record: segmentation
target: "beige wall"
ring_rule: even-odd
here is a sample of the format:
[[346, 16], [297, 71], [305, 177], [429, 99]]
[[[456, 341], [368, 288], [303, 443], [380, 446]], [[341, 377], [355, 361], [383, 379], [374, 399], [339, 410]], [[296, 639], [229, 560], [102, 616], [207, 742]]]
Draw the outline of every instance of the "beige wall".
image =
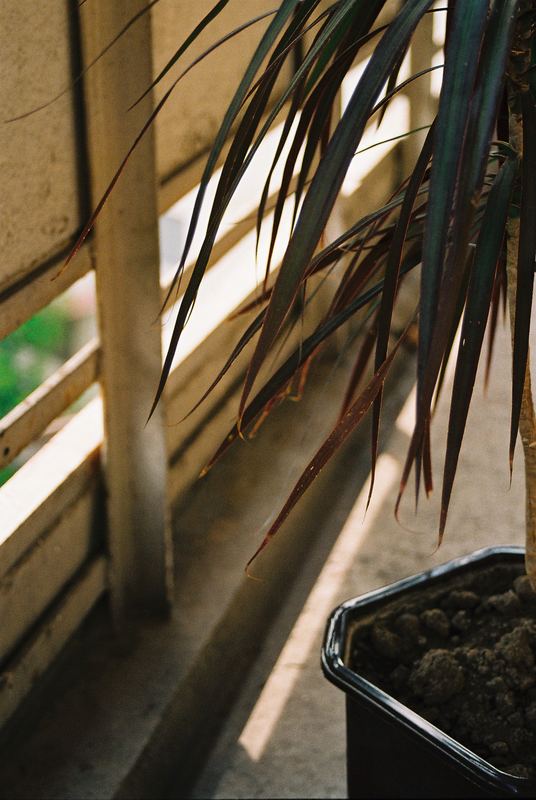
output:
[[79, 225], [74, 121], [72, 97], [68, 94], [49, 107], [28, 118], [8, 124], [2, 124], [4, 119], [27, 111], [45, 102], [69, 82], [71, 73], [68, 45], [69, 39], [67, 0], [49, 0], [37, 3], [32, 0], [0, 0], [0, 105], [2, 121], [0, 125], [0, 253], [0, 290], [20, 278], [32, 267], [58, 251]]
[[[70, 91], [48, 107], [24, 119], [0, 125], [1, 224], [0, 229], [0, 291], [14, 283], [43, 261], [59, 252], [80, 225], [76, 162], [77, 156], [73, 97]], [[68, 0], [49, 0], [45, 3], [36, 3], [31, 0], [0, 0], [0, 104], [2, 120], [39, 107], [72, 81], [69, 48]], [[262, 32], [270, 22], [269, 17], [241, 33], [197, 65], [178, 87], [159, 117], [156, 126], [157, 171], [161, 182], [207, 150], [221, 122], [225, 108]], [[156, 75], [181, 43], [213, 5], [213, 0], [162, 0], [153, 8], [154, 71]], [[158, 100], [176, 75], [208, 46], [237, 26], [274, 6], [269, 0], [248, 0], [247, 4], [230, 3], [156, 91]], [[217, 76], [218, 92], [214, 91]]]
[[[205, 151], [213, 140], [238, 80], [254, 51], [255, 46], [271, 18], [267, 18], [239, 34], [196, 66], [177, 87], [157, 121], [157, 165], [160, 178], [164, 179]], [[188, 35], [214, 4], [213, 0], [161, 0], [153, 10], [154, 72], [158, 73]], [[221, 37], [248, 20], [278, 5], [268, 0], [248, 0], [247, 3], [230, 3], [224, 11], [208, 28], [174, 68], [172, 73], [175, 77], [198, 55]], [[158, 100], [172, 81], [167, 77], [156, 93]]]

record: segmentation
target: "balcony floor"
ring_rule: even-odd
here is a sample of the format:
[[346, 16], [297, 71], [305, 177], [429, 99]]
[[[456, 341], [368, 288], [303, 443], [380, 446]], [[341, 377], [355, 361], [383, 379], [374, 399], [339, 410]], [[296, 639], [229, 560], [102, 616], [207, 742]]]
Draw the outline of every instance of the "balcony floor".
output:
[[[353, 504], [348, 485], [337, 499], [335, 514], [345, 513], [346, 520], [334, 547], [318, 537], [301, 575], [271, 630], [191, 794], [192, 798], [257, 798], [346, 797], [344, 709], [343, 694], [326, 682], [320, 671], [319, 655], [325, 620], [331, 609], [341, 601], [478, 548], [496, 544], [523, 544], [524, 507], [521, 452], [517, 453], [511, 489], [508, 473], [509, 380], [509, 343], [507, 333], [499, 332], [488, 395], [484, 398], [482, 375], [478, 378], [452, 502], [445, 540], [439, 551], [435, 552], [441, 452], [447, 429], [445, 406], [449, 391], [447, 386], [436, 418], [434, 431], [436, 491], [431, 501], [422, 500], [417, 518], [412, 512], [413, 488], [408, 489], [401, 516], [405, 529], [395, 523], [393, 509], [411, 423], [412, 395], [407, 401], [389, 437], [378, 465], [374, 498], [363, 522], [367, 485]], [[311, 589], [311, 577], [319, 574]]]

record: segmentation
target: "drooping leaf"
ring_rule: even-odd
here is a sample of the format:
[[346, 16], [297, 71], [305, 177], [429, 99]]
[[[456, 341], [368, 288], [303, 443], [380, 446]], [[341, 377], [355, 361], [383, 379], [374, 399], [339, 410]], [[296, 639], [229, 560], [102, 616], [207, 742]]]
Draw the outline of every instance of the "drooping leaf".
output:
[[216, 4], [203, 18], [175, 52], [153, 81], [144, 91], [136, 101], [130, 106], [130, 110], [143, 100], [168, 73], [192, 44], [196, 41], [199, 36], [206, 28], [224, 9], [230, 0], [220, 0]]
[[345, 37], [351, 32], [351, 37], [356, 47], [361, 47], [368, 41], [370, 36], [376, 35], [377, 31], [371, 31], [372, 26], [376, 20], [385, 3], [385, 0], [376, 0], [376, 2], [356, 2], [351, 4], [345, 13], [344, 24], [334, 28], [333, 33], [325, 42], [322, 48], [319, 52], [319, 56], [308, 82], [307, 90], [309, 91], [320, 78], [326, 67], [341, 45]]
[[377, 319], [374, 319], [363, 339], [357, 355], [347, 387], [339, 415], [339, 419], [342, 418], [351, 405], [360, 384], [362, 380], [373, 351], [377, 334]]
[[[322, 140], [322, 135], [326, 130], [326, 124], [332, 115], [333, 106], [338, 102], [338, 95], [343, 81], [356, 58], [360, 49], [365, 43], [385, 30], [387, 26], [383, 25], [369, 32], [368, 27], [375, 20], [377, 9], [371, 8], [372, 16], [368, 19], [364, 18], [362, 13], [353, 16], [344, 27], [341, 26], [340, 36], [334, 38], [313, 70], [313, 76], [309, 82], [310, 87], [318, 77], [318, 81], [311, 92], [303, 111], [309, 120], [314, 115], [309, 132], [296, 187], [292, 229], [294, 227], [304, 189], [307, 184], [315, 153]], [[333, 61], [327, 68], [328, 54], [333, 56]], [[321, 68], [327, 66], [324, 73], [320, 78]], [[339, 45], [336, 51], [334, 44]]]
[[[279, 68], [282, 61], [291, 53], [296, 72], [303, 63], [303, 41], [307, 33], [309, 32], [327, 17], [330, 13], [330, 9], [325, 10], [317, 16], [314, 20], [303, 27], [300, 26], [299, 12], [299, 8], [293, 13], [298, 17], [296, 35], [283, 48], [279, 48], [279, 52], [270, 60], [270, 64], [248, 91], [244, 101], [245, 103], [249, 98], [259, 87], [266, 78], [271, 70]], [[299, 49], [301, 54], [298, 59], [295, 58], [297, 49]], [[301, 7], [305, 9], [303, 2]]]
[[[288, 114], [286, 115], [283, 127], [276, 151], [269, 171], [266, 179], [257, 210], [256, 235], [256, 248], [255, 255], [257, 259], [262, 225], [264, 218], [273, 174], [281, 156], [284, 146], [288, 139], [292, 127], [297, 117], [302, 100], [302, 92], [298, 89], [292, 98]], [[283, 194], [286, 202], [288, 188], [291, 184], [289, 179], [286, 191], [281, 187], [276, 202], [276, 207], [279, 202]], [[264, 290], [266, 287], [269, 270], [269, 258], [265, 273]], [[294, 137], [290, 150], [295, 149], [296, 137]], [[291, 178], [294, 171], [292, 167], [292, 171]]]
[[[379, 111], [380, 111], [380, 120], [383, 116], [383, 114], [389, 103], [392, 98], [401, 92], [409, 85], [419, 78], [430, 74], [436, 70], [444, 69], [444, 64], [437, 64], [423, 69], [418, 72], [413, 74], [399, 84], [394, 85], [390, 89], [374, 107], [372, 111], [372, 115]], [[378, 146], [375, 144], [370, 147]], [[428, 128], [431, 126], [425, 126]], [[421, 130], [421, 128], [415, 130]]]
[[[380, 108], [380, 113], [377, 122], [377, 127], [379, 128], [383, 119], [391, 98], [408, 82], [405, 81], [398, 87], [396, 86], [400, 71], [409, 49], [409, 44], [405, 49], [401, 51], [398, 61], [389, 77], [386, 87], [386, 94]], [[411, 76], [408, 80], [409, 83], [416, 78], [436, 68], [442, 68], [442, 65], [437, 67], [433, 67], [428, 70], [424, 70]], [[427, 10], [426, 14], [433, 14], [446, 11], [446, 8], [433, 8]]]
[[225, 41], [231, 38], [262, 19], [269, 15], [265, 14], [243, 24], [207, 49], [190, 64], [175, 80], [152, 111], [128, 150], [120, 165], [91, 215], [66, 259], [59, 274], [63, 272], [78, 252], [92, 229], [101, 211], [114, 188], [132, 154], [162, 109], [181, 80], [202, 60]]
[[[234, 141], [222, 171], [206, 232], [198, 257], [178, 311], [153, 404], [149, 416], [153, 413], [165, 386], [181, 334], [194, 302], [207, 265], [219, 225], [232, 195], [274, 120], [320, 50], [325, 40], [344, 19], [348, 11], [357, 0], [343, 0], [336, 8], [332, 18], [326, 23], [323, 33], [311, 48], [286, 89], [272, 107], [255, 141], [247, 149], [245, 140], [239, 145], [243, 155], [238, 159]], [[298, 0], [285, 0], [264, 36], [252, 60], [228, 109], [208, 159], [201, 179], [175, 280], [182, 271], [196, 230], [200, 211], [207, 185], [232, 124], [256, 72], [284, 24], [293, 11]], [[311, 11], [318, 4], [317, 0], [306, 7]], [[232, 164], [233, 178], [230, 182], [231, 168]], [[270, 73], [269, 80], [275, 77]], [[169, 291], [173, 290], [173, 281]]]
[[386, 86], [386, 101], [382, 106], [376, 122], [377, 129], [379, 128], [382, 122], [397, 83], [401, 68], [408, 51], [409, 43], [400, 54], [398, 60], [389, 76]]
[[[421, 276], [421, 291], [417, 405], [417, 420], [404, 467], [396, 506], [397, 510], [415, 457], [422, 451], [422, 438], [437, 378], [445, 358], [445, 350], [456, 313], [456, 306], [464, 276], [465, 254], [479, 190], [478, 180], [482, 155], [489, 147], [491, 110], [495, 102], [495, 116], [499, 110], [504, 76], [483, 67], [474, 56], [481, 51], [480, 45], [470, 54], [469, 39], [486, 40], [482, 49], [482, 59], [487, 59], [500, 32], [496, 24], [487, 29], [487, 37], [482, 37], [482, 26], [487, 12], [476, 4], [467, 7], [458, 3], [453, 10], [446, 62], [449, 66], [448, 75], [446, 69], [440, 104], [439, 116], [444, 113], [442, 136], [438, 136], [435, 149], [441, 156], [433, 161], [430, 191], [430, 201], [424, 243], [434, 255], [436, 270], [427, 267], [424, 255]], [[433, 239], [436, 235], [440, 238], [448, 232], [452, 238], [445, 266], [446, 238], [441, 246]], [[502, 53], [510, 40], [512, 29], [507, 25], [506, 41], [500, 37]], [[445, 155], [450, 156], [450, 173], [437, 180], [449, 160]], [[465, 63], [467, 67], [465, 76], [455, 74]], [[480, 88], [479, 81], [491, 82], [485, 90]], [[466, 11], [476, 15], [471, 26]], [[422, 312], [428, 320], [427, 326], [423, 326]], [[449, 232], [451, 213], [455, 223]], [[479, 123], [480, 111], [486, 122]], [[459, 129], [457, 136], [452, 135], [457, 125]], [[445, 199], [450, 190], [451, 196], [446, 204]], [[434, 164], [436, 179], [434, 186]]]
[[[72, 81], [54, 96], [44, 103], [28, 111], [4, 120], [6, 122], [12, 122], [26, 118], [48, 107], [73, 89], [90, 69], [113, 47], [133, 25], [153, 7], [160, 0], [150, 0], [150, 2], [132, 17], [111, 40], [81, 71]], [[82, 1], [79, 6], [83, 5]]]
[[460, 164], [460, 150], [470, 111], [469, 99], [474, 85], [478, 64], [477, 55], [480, 51], [488, 9], [488, 0], [476, 0], [470, 4], [456, 3], [452, 16], [452, 27], [436, 124], [434, 151], [439, 156], [433, 160], [430, 182], [430, 192], [423, 248], [423, 259], [419, 316], [418, 377], [418, 402], [424, 414], [424, 402], [422, 398], [422, 388], [437, 310], [453, 201]]
[[424, 482], [426, 496], [429, 497], [433, 490], [432, 462], [431, 453], [431, 419], [428, 415], [425, 426], [423, 445], [422, 465]]
[[354, 92], [330, 142], [325, 158], [320, 163], [307, 193], [295, 230], [287, 248], [271, 299], [261, 333], [246, 376], [239, 411], [242, 415], [249, 394], [262, 364], [293, 304], [303, 272], [310, 260], [320, 238], [341, 186], [351, 159], [364, 130], [371, 110], [396, 60], [398, 52], [402, 49], [424, 13], [433, 0], [410, 0], [404, 6], [377, 46]]
[[[201, 474], [206, 473], [240, 435], [240, 431], [246, 431], [256, 418], [273, 398], [323, 342], [361, 309], [371, 303], [381, 293], [383, 286], [383, 281], [379, 281], [375, 286], [354, 299], [343, 309], [331, 316], [320, 325], [315, 332], [305, 339], [258, 392], [245, 409], [240, 428], [236, 422], [229, 432]], [[416, 248], [413, 252], [409, 253], [401, 270], [401, 274], [405, 274], [413, 269], [420, 261], [420, 249]]]
[[[380, 247], [370, 252], [364, 263], [360, 282], [354, 285], [352, 294], [347, 297], [348, 309], [343, 304], [336, 308], [331, 319], [327, 321], [312, 335], [310, 340], [302, 343], [299, 348], [301, 355], [297, 369], [303, 369], [304, 359], [309, 358], [311, 353], [335, 330], [360, 309], [372, 301], [381, 291], [383, 286], [381, 282], [362, 296], [358, 296], [370, 278], [379, 258], [386, 253], [385, 246], [381, 247], [381, 242]], [[213, 390], [228, 371], [240, 354], [260, 329], [266, 310], [262, 309], [243, 333], [222, 367], [208, 388], [183, 419], [187, 418], [197, 409]], [[277, 387], [278, 392], [284, 382], [290, 379], [292, 372], [290, 368], [296, 355], [292, 354], [282, 368], [283, 372], [278, 372]], [[418, 257], [415, 252], [409, 256], [401, 272], [405, 274], [418, 263]], [[245, 306], [240, 313], [244, 313], [251, 310], [266, 298], [262, 297]], [[335, 312], [343, 312], [339, 316]]]
[[473, 155], [468, 161], [468, 191], [472, 192], [481, 184], [488, 158], [489, 146], [497, 119], [499, 119], [504, 89], [506, 66], [511, 46], [519, 0], [504, 0], [493, 5], [484, 38], [475, 88], [475, 101], [468, 135], [471, 139], [469, 149]]
[[440, 540], [444, 532], [449, 504], [468, 413], [473, 391], [490, 305], [497, 263], [500, 258], [509, 205], [518, 164], [512, 159], [505, 162], [499, 171], [489, 195], [478, 241], [470, 280], [452, 391], [444, 472], [439, 532]]
[[[414, 205], [419, 191], [426, 174], [431, 157], [434, 138], [434, 126], [431, 127], [427, 135], [405, 193], [399, 216], [390, 245], [385, 274], [385, 281], [378, 318], [378, 335], [376, 345], [374, 368], [377, 370], [386, 357], [391, 327], [393, 309], [398, 286], [400, 263]], [[371, 475], [369, 495], [369, 502], [371, 497], [374, 485], [382, 400], [382, 392], [381, 387], [373, 406], [372, 428], [371, 435]]]
[[489, 334], [484, 383], [485, 391], [489, 384], [495, 340], [499, 317], [499, 311], [502, 303], [504, 313], [504, 305], [503, 300], [506, 299], [506, 257], [505, 248], [506, 242], [504, 242], [501, 254], [497, 266], [492, 294], [490, 317], [488, 328]]
[[[171, 293], [184, 268], [197, 226], [201, 209], [208, 184], [230, 131], [254, 77], [288, 19], [300, 0], [283, 0], [275, 17], [264, 34], [228, 107], [209, 155], [200, 181], [180, 261], [175, 275], [168, 291]], [[217, 215], [213, 214], [208, 226], [207, 233], [179, 308], [162, 370], [160, 379], [149, 414], [150, 419], [158, 403], [169, 375], [182, 330], [191, 310], [209, 258], [215, 238], [218, 225], [223, 216], [224, 206]], [[225, 164], [219, 181], [226, 185]], [[236, 138], [231, 147], [231, 151], [238, 149]], [[236, 185], [243, 173], [239, 173], [235, 181]], [[235, 159], [234, 152], [231, 152], [231, 164]], [[250, 120], [246, 120], [246, 126], [251, 127]], [[218, 200], [218, 192], [214, 202]]]
[[292, 509], [324, 467], [330, 459], [359, 424], [370, 407], [379, 389], [383, 384], [389, 369], [400, 346], [406, 336], [406, 329], [379, 370], [375, 373], [363, 391], [340, 420], [303, 472], [284, 505], [274, 521], [259, 547], [248, 562], [246, 570], [278, 531]]
[[470, 276], [472, 269], [472, 265], [474, 258], [474, 249], [471, 249], [466, 259], [466, 265], [461, 286], [459, 290], [456, 304], [450, 324], [449, 332], [445, 343], [444, 354], [436, 384], [433, 408], [431, 413], [435, 413], [446, 382], [449, 363], [449, 356], [454, 346], [462, 317], [464, 312]]

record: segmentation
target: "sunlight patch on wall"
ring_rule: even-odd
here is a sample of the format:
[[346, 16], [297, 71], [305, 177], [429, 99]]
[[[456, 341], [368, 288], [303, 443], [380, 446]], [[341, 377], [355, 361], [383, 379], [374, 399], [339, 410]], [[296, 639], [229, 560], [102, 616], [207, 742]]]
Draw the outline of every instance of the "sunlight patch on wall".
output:
[[[360, 143], [359, 148], [350, 166], [342, 186], [342, 195], [346, 197], [351, 196], [359, 187], [368, 174], [385, 158], [396, 145], [399, 140], [384, 141], [408, 132], [410, 123], [409, 102], [405, 96], [401, 95], [393, 98], [379, 128], [375, 117], [368, 126]], [[343, 113], [370, 59], [365, 59], [350, 71], [342, 84], [341, 97], [341, 104]], [[400, 74], [401, 81], [406, 77], [407, 69], [407, 59], [403, 65]]]
[[[250, 215], [255, 215], [261, 193], [283, 129], [283, 123], [275, 127], [264, 139], [236, 190], [222, 221], [216, 237], [217, 242], [237, 223]], [[172, 206], [159, 220], [161, 260], [161, 279], [164, 284], [175, 271], [179, 262], [198, 190], [197, 185]], [[197, 228], [188, 257], [188, 263], [192, 262], [199, 252], [204, 236], [221, 171], [219, 168], [208, 184]], [[298, 114], [271, 180], [271, 193], [277, 190], [281, 182], [285, 161], [299, 118]], [[304, 148], [296, 161], [296, 172], [299, 168]]]

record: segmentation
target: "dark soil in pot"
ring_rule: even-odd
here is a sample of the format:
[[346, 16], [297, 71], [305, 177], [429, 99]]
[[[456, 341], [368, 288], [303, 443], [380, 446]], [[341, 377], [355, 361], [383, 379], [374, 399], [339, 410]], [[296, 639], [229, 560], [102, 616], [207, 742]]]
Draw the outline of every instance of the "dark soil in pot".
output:
[[454, 578], [449, 584], [418, 591], [388, 605], [385, 610], [359, 622], [352, 634], [350, 649], [350, 667], [365, 678], [393, 696], [499, 769], [521, 777], [536, 778], [536, 596], [519, 565], [499, 564]]

